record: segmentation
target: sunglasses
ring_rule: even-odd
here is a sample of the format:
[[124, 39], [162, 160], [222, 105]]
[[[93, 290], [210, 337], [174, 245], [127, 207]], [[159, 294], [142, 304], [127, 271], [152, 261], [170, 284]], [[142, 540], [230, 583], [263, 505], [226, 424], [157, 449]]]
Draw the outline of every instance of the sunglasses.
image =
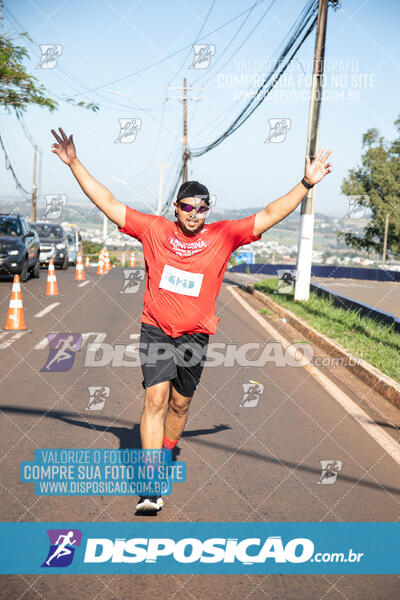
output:
[[199, 215], [203, 215], [204, 216], [208, 214], [210, 210], [209, 206], [200, 205], [196, 207], [197, 206], [191, 206], [193, 205], [180, 201], [178, 203], [179, 208], [185, 212], [190, 213], [195, 209], [197, 214]]

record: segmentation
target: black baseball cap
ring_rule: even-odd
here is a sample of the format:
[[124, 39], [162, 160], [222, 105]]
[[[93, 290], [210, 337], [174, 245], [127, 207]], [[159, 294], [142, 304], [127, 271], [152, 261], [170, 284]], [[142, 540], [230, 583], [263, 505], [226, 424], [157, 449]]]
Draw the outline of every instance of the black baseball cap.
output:
[[210, 195], [207, 187], [197, 181], [187, 181], [181, 185], [178, 191], [177, 196], [177, 201], [183, 200], [185, 198], [195, 197], [199, 197], [203, 200], [208, 204], [210, 203]]

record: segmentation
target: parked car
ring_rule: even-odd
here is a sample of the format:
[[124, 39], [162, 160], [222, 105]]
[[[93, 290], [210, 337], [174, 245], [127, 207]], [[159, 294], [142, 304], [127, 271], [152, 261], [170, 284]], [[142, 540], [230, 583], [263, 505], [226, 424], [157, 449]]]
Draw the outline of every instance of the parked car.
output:
[[75, 237], [73, 233], [67, 232], [68, 251], [69, 259], [69, 264], [72, 266], [76, 266], [77, 256], [77, 254], [75, 242]]
[[0, 274], [12, 276], [19, 273], [21, 282], [26, 282], [30, 275], [36, 277], [40, 277], [39, 248], [40, 244], [38, 235], [31, 229], [29, 224], [22, 215], [4, 214], [0, 214]]
[[67, 222], [62, 222], [61, 224], [67, 237], [68, 244], [69, 264], [75, 267], [77, 259], [77, 253], [80, 252], [82, 253], [82, 240], [80, 232], [78, 226], [75, 224]]
[[50, 259], [53, 259], [54, 265], [66, 270], [69, 266], [68, 249], [68, 243], [66, 235], [62, 227], [58, 224], [43, 222], [36, 222], [29, 225], [38, 233], [40, 240], [40, 253], [39, 257], [40, 261], [40, 265], [45, 266], [49, 264]]

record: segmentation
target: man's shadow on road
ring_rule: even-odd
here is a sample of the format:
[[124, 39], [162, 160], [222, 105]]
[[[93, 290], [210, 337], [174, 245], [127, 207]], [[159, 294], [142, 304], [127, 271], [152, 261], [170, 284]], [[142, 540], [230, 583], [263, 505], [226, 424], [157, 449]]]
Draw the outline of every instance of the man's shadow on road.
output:
[[[2, 406], [1, 410], [5, 412], [20, 413], [42, 416], [59, 420], [71, 425], [93, 430], [97, 432], [110, 433], [116, 437], [119, 441], [119, 449], [141, 449], [140, 428], [140, 423], [135, 423], [130, 427], [111, 425], [102, 425], [98, 423], [89, 422], [86, 417], [85, 410], [79, 415], [87, 420], [79, 420], [73, 417], [74, 413], [67, 413], [64, 411], [60, 411], [29, 408], [21, 408], [13, 406]], [[181, 437], [185, 438], [189, 438], [206, 435], [210, 435], [232, 428], [228, 425], [220, 424], [212, 427], [201, 429], [196, 429], [184, 431]], [[180, 448], [176, 447], [172, 454], [174, 461], [180, 453]], [[97, 415], [98, 418], [109, 421], [109, 417], [105, 417], [102, 415]], [[124, 422], [131, 424], [131, 422], [126, 421]], [[120, 420], [120, 423], [125, 421]]]
[[[140, 424], [135, 422], [132, 428], [116, 426], [108, 426], [80, 421], [64, 415], [60, 414], [56, 418], [69, 424], [95, 430], [95, 431], [113, 434], [119, 441], [119, 449], [141, 449]], [[231, 429], [231, 426], [220, 424], [210, 428], [198, 429], [184, 431], [181, 437], [187, 438], [213, 434], [226, 430]], [[181, 451], [177, 445], [172, 452], [173, 460], [176, 460]]]
[[[216, 451], [230, 452], [247, 459], [256, 460], [299, 472], [310, 473], [319, 478], [321, 474], [321, 468], [313, 465], [301, 464], [297, 462], [281, 458], [279, 456], [262, 454], [254, 450], [244, 448], [238, 449], [237, 446], [233, 446], [212, 439], [201, 439], [205, 435], [211, 435], [226, 430], [233, 429], [229, 426], [221, 424], [210, 428], [183, 431], [183, 438], [193, 438], [193, 444], [210, 448]], [[138, 424], [131, 425], [130, 421], [119, 420], [119, 423], [125, 423], [131, 427], [103, 425], [86, 422], [72, 418], [76, 413], [67, 413], [63, 411], [48, 411], [44, 409], [22, 408], [9, 405], [0, 405], [1, 411], [9, 413], [34, 415], [57, 419], [69, 424], [102, 432], [110, 432], [118, 438], [121, 449], [130, 449], [141, 448], [140, 439], [140, 428]], [[354, 476], [346, 473], [340, 473], [340, 480], [353, 486], [358, 485], [362, 490], [363, 488], [387, 492], [400, 497], [400, 488], [381, 483], [375, 480], [371, 481], [362, 478], [358, 475]], [[109, 422], [110, 418], [98, 414], [98, 419]], [[382, 426], [399, 428], [382, 422]], [[175, 461], [180, 452], [179, 447], [175, 454]], [[381, 424], [370, 420], [378, 428]], [[86, 411], [82, 411], [81, 418], [83, 418]]]
[[[20, 413], [35, 415], [40, 415], [62, 421], [70, 425], [81, 427], [104, 433], [110, 433], [116, 437], [119, 441], [119, 449], [141, 449], [140, 428], [140, 424], [136, 423], [131, 427], [104, 425], [75, 419], [61, 411], [47, 411], [39, 409], [22, 408], [11, 406], [3, 406], [2, 410], [7, 412]], [[181, 437], [193, 437], [212, 434], [232, 428], [230, 426], [222, 424], [211, 428], [197, 429], [184, 431]], [[150, 511], [136, 511], [135, 515], [142, 516], [153, 517], [157, 515], [159, 511]], [[181, 451], [177, 445], [172, 452], [172, 460], [176, 461]], [[100, 418], [106, 418], [100, 415]]]

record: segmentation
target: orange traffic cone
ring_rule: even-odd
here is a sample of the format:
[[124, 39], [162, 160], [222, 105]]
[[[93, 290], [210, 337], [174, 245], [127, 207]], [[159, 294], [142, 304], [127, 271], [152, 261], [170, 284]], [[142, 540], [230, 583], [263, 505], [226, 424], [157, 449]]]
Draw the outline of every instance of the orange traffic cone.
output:
[[49, 264], [47, 282], [46, 290], [45, 295], [51, 295], [49, 296], [59, 295], [58, 287], [56, 277], [53, 259], [50, 259]]
[[106, 247], [104, 252], [105, 266], [105, 271], [106, 273], [111, 270], [111, 266], [109, 252], [107, 248]]
[[133, 251], [132, 250], [129, 263], [129, 267], [134, 267], [136, 266], [135, 255]]
[[86, 268], [90, 267], [90, 263], [89, 258], [90, 257], [86, 256], [85, 265]]
[[21, 290], [20, 282], [20, 278], [18, 274], [16, 274], [13, 281], [11, 297], [9, 307], [6, 323], [4, 329], [5, 330], [17, 331], [18, 330], [28, 330], [25, 324]]
[[98, 264], [97, 271], [96, 275], [104, 275], [105, 273], [103, 255], [103, 251], [101, 250], [99, 254]]
[[75, 280], [80, 280], [78, 281], [84, 280], [86, 279], [83, 267], [83, 263], [81, 254], [82, 253], [78, 252], [77, 257], [76, 269], [75, 274]]

